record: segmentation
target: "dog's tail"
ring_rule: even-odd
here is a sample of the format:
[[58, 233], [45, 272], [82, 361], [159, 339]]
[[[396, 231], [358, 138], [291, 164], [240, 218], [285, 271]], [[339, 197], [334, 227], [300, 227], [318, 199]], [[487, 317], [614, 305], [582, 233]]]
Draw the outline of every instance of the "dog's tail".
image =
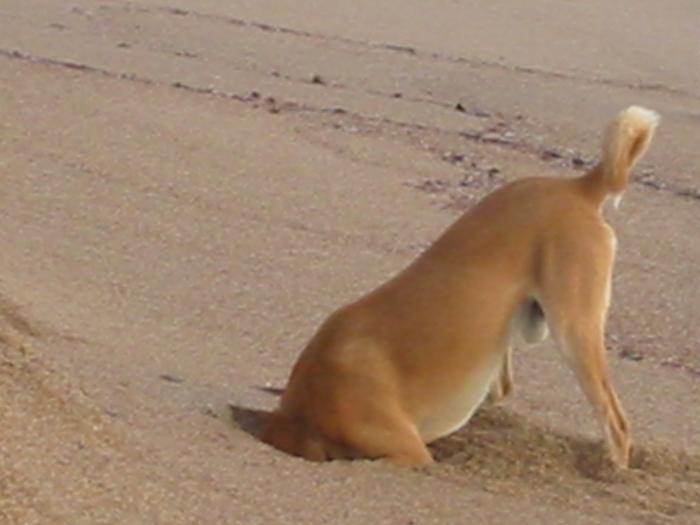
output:
[[585, 177], [595, 189], [595, 193], [602, 196], [609, 194], [621, 195], [628, 185], [630, 172], [635, 164], [647, 150], [659, 121], [659, 115], [654, 111], [637, 106], [631, 106], [619, 113], [616, 117], [608, 126], [605, 133], [602, 148], [602, 157], [599, 163]]

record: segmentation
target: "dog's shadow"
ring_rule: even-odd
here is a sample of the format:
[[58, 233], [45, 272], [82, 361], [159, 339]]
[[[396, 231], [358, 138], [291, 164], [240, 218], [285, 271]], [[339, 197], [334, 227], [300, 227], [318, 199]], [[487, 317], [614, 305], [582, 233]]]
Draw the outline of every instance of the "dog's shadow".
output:
[[[271, 412], [269, 411], [240, 406], [232, 403], [228, 403], [228, 407], [231, 418], [234, 425], [255, 439], [260, 440], [262, 432]], [[277, 397], [281, 396], [283, 389], [271, 387], [256, 387], [257, 389]]]

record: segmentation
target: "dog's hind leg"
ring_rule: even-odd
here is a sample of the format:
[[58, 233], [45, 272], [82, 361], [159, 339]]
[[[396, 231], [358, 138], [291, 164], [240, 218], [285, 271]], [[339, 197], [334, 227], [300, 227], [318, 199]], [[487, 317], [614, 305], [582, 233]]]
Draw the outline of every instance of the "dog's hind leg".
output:
[[567, 241], [561, 241], [559, 245], [550, 247], [543, 259], [541, 283], [541, 303], [554, 337], [567, 362], [575, 373], [603, 428], [611, 455], [615, 464], [621, 467], [628, 466], [631, 442], [629, 425], [609, 376], [604, 339], [605, 324], [610, 295], [610, 288], [614, 251], [614, 236], [608, 227], [596, 230], [588, 230], [585, 237], [570, 236]]

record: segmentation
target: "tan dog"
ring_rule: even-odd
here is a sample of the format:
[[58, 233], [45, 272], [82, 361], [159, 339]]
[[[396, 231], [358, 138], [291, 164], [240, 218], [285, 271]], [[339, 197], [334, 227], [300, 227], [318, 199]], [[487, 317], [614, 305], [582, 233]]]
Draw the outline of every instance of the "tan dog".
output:
[[600, 211], [607, 197], [619, 198], [628, 184], [630, 170], [648, 147], [658, 121], [657, 113], [633, 106], [618, 115], [605, 132], [601, 162], [583, 177], [569, 179], [531, 178], [510, 183], [490, 194], [453, 224], [434, 244], [396, 277], [357, 301], [334, 312], [312, 338], [295, 365], [277, 411], [271, 415], [262, 440], [286, 452], [313, 460], [340, 458], [386, 458], [398, 464], [424, 464], [434, 461], [425, 444], [464, 426], [490, 390], [496, 398], [511, 391], [510, 347], [518, 334], [531, 342], [545, 337], [547, 325], [601, 421], [612, 458], [620, 468], [628, 465], [631, 440], [628, 424], [607, 372], [604, 332], [617, 239]]

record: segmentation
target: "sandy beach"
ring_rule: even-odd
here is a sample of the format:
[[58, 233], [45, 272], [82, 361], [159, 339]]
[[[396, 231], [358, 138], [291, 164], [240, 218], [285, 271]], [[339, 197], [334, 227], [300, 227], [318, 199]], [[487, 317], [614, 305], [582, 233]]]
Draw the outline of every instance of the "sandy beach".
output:
[[[24, 525], [329, 524], [688, 524], [700, 521], [700, 240], [700, 149], [699, 3], [689, 0], [568, 3], [551, 0], [475, 2], [396, 0], [381, 2], [170, 0], [2, 0], [0, 14], [0, 523]], [[632, 425], [635, 446], [630, 470], [616, 473], [606, 466], [598, 428], [584, 396], [551, 341], [515, 351], [515, 394], [501, 406], [484, 406], [463, 430], [430, 446], [437, 463], [425, 468], [398, 468], [381, 461], [310, 463], [261, 444], [256, 433], [303, 346], [328, 313], [399, 272], [465, 210], [502, 183], [534, 175], [569, 177], [582, 173], [597, 158], [602, 129], [613, 114], [633, 103], [653, 108], [663, 116], [659, 131], [619, 210], [605, 210], [620, 240], [607, 338], [613, 378]]]

